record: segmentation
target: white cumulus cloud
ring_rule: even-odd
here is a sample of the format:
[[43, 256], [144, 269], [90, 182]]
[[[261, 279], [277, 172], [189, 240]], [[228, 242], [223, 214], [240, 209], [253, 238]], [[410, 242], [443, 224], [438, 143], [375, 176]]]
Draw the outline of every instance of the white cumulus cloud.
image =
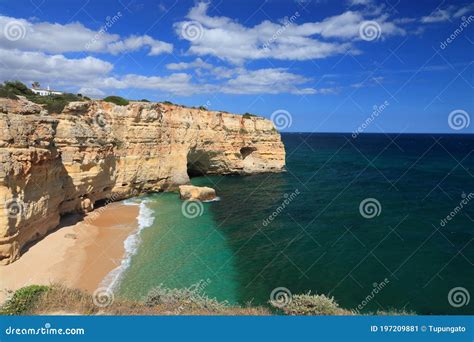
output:
[[[330, 17], [318, 22], [300, 23], [300, 15], [297, 11], [284, 21], [276, 22], [266, 20], [252, 27], [247, 27], [230, 18], [222, 16], [211, 16], [207, 14], [209, 3], [200, 2], [191, 9], [187, 16], [188, 20], [175, 23], [175, 30], [179, 37], [190, 41], [190, 47], [188, 53], [201, 56], [210, 55], [239, 65], [245, 61], [265, 58], [283, 60], [306, 60], [324, 58], [344, 53], [353, 49], [353, 41], [360, 40], [359, 33], [360, 26], [366, 19], [363, 13], [358, 11], [348, 11], [338, 15]], [[387, 15], [380, 15], [370, 20], [375, 20], [382, 29], [382, 40], [389, 36], [406, 34], [405, 30], [390, 20]], [[200, 32], [192, 39], [186, 36], [186, 28], [194, 22], [194, 28]]]
[[[122, 38], [118, 35], [109, 33], [103, 30], [92, 30], [77, 22], [73, 23], [64, 24], [44, 22], [35, 23], [24, 19], [5, 16], [0, 16], [0, 48], [5, 48], [45, 52], [49, 53], [84, 52], [110, 53], [115, 54], [126, 52], [135, 51], [145, 47], [149, 49], [149, 55], [157, 55], [163, 53], [171, 53], [174, 45], [157, 40], [147, 35], [141, 36], [131, 36], [127, 38]], [[21, 39], [16, 39], [12, 34], [20, 34]]]
[[62, 84], [88, 81], [93, 78], [100, 77], [106, 75], [112, 70], [113, 66], [111, 63], [90, 56], [82, 58], [72, 59], [58, 54], [54, 55], [50, 55], [40, 52], [36, 52], [13, 50], [9, 50], [0, 48], [0, 79], [6, 80], [13, 79], [18, 79], [28, 81], [33, 81], [46, 82], [54, 84]]

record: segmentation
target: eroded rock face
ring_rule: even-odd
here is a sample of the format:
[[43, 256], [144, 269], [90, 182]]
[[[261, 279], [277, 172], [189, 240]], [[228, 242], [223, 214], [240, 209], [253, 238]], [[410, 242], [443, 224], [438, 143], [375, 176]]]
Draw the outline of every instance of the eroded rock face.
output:
[[214, 189], [209, 187], [204, 187], [189, 185], [180, 185], [179, 188], [180, 198], [184, 200], [189, 200], [210, 201], [216, 199], [216, 193]]
[[25, 100], [0, 99], [0, 263], [7, 264], [19, 257], [21, 248], [27, 243], [43, 236], [58, 225], [61, 215], [68, 213], [90, 211], [98, 201], [115, 201], [149, 192], [173, 189], [189, 181], [189, 175], [210, 174], [246, 174], [262, 172], [278, 172], [284, 169], [285, 151], [279, 135], [271, 121], [257, 117], [247, 118], [222, 112], [206, 111], [166, 104], [135, 102], [123, 107], [100, 101], [70, 103], [60, 115], [49, 115], [39, 106]]

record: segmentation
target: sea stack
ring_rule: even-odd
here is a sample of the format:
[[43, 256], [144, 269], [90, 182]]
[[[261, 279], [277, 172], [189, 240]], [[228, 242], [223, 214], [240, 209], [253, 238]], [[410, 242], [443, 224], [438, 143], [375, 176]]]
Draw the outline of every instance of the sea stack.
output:
[[213, 188], [207, 187], [202, 187], [190, 185], [180, 185], [179, 188], [180, 198], [184, 200], [190, 200], [209, 201], [217, 199], [216, 192]]
[[101, 101], [70, 102], [60, 114], [50, 114], [42, 107], [24, 99], [16, 100], [0, 98], [0, 207], [0, 264], [7, 264], [17, 259], [24, 245], [42, 237], [58, 226], [61, 215], [75, 212], [84, 213], [103, 203], [115, 201], [151, 192], [174, 190], [180, 185], [189, 183], [189, 176], [215, 174], [246, 174], [283, 171], [285, 164], [285, 151], [279, 134], [271, 121], [260, 117], [245, 117], [222, 112], [197, 109], [162, 103], [134, 102], [123, 106]]

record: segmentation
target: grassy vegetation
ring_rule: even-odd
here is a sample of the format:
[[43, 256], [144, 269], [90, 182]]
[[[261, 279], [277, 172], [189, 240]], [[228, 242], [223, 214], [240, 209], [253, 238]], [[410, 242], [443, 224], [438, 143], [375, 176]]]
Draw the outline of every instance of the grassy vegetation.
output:
[[22, 96], [26, 97], [30, 101], [42, 105], [47, 109], [49, 113], [61, 113], [65, 106], [69, 103], [75, 101], [83, 101], [89, 99], [75, 94], [67, 93], [61, 95], [57, 95], [41, 96], [34, 93], [24, 84], [18, 81], [7, 81], [0, 85], [0, 97], [14, 99], [18, 99], [18, 96]]
[[[334, 298], [323, 295], [300, 294], [292, 296], [291, 300], [283, 306], [270, 302], [274, 310], [264, 307], [249, 305], [243, 306], [232, 306], [225, 302], [219, 302], [214, 298], [210, 298], [204, 293], [202, 284], [198, 283], [188, 288], [180, 289], [169, 289], [161, 285], [151, 290], [143, 301], [132, 301], [112, 297], [108, 305], [104, 307], [95, 305], [93, 295], [77, 289], [70, 289], [61, 285], [42, 286], [38, 285], [27, 286], [16, 291], [13, 295], [0, 309], [0, 315], [24, 315], [63, 314], [94, 315], [98, 314], [105, 315], [272, 315], [276, 314], [283, 315], [354, 315], [358, 313], [339, 307]], [[403, 311], [389, 310], [367, 314], [388, 315], [412, 315], [416, 313]]]
[[128, 105], [129, 103], [130, 102], [126, 99], [119, 96], [109, 96], [105, 98], [104, 97], [103, 101], [113, 103], [117, 105], [124, 106]]
[[27, 86], [22, 83], [18, 81], [6, 81], [1, 85], [0, 86], [0, 96], [5, 98], [18, 99], [18, 95], [23, 96], [33, 96], [34, 94]]
[[78, 101], [84, 101], [85, 99], [77, 96], [73, 94], [66, 93], [61, 95], [42, 96], [36, 95], [34, 99], [27, 98], [31, 101], [39, 104], [43, 104], [49, 113], [61, 113], [67, 104], [71, 102]]
[[0, 85], [0, 98], [18, 99], [18, 98], [15, 93], [11, 92], [5, 85]]
[[[52, 285], [47, 287], [41, 286], [44, 290], [40, 293], [36, 292], [34, 299], [22, 302], [21, 310], [12, 310], [12, 298], [0, 308], [0, 315], [22, 315], [63, 314], [94, 315], [98, 314], [111, 315], [270, 315], [271, 313], [268, 309], [259, 307], [251, 307], [229, 306], [225, 303], [207, 297], [200, 292], [191, 288], [183, 289], [166, 289], [161, 286], [152, 290], [143, 302], [125, 300], [115, 297], [108, 306], [102, 307], [95, 306], [93, 295], [77, 289], [70, 289], [61, 285]], [[25, 287], [16, 291], [13, 297], [18, 297], [17, 292], [24, 298]]]
[[324, 295], [312, 295], [308, 293], [306, 294], [293, 295], [291, 301], [285, 306], [281, 307], [276, 303], [270, 301], [270, 304], [276, 308], [282, 310], [287, 315], [347, 315], [352, 313], [350, 311], [340, 308], [338, 304], [335, 301], [333, 297], [328, 297]]
[[175, 104], [169, 101], [162, 101], [161, 103], [168, 105], [173, 105]]
[[[160, 101], [162, 102], [158, 102], [166, 105], [172, 105], [183, 108], [186, 108], [186, 106], [179, 104], [174, 103], [170, 101]], [[196, 107], [192, 107], [190, 108], [194, 108]]]
[[150, 291], [145, 301], [145, 306], [153, 307], [163, 305], [172, 305], [183, 306], [191, 309], [212, 311], [217, 313], [225, 310], [228, 306], [228, 302], [219, 302], [214, 298], [210, 298], [204, 293], [202, 285], [201, 287], [199, 283], [183, 289], [170, 289], [165, 287], [161, 284]]
[[12, 298], [7, 301], [0, 309], [0, 315], [18, 315], [27, 313], [31, 308], [35, 306], [40, 299], [42, 295], [50, 289], [46, 286], [36, 285], [29, 285], [31, 286], [24, 287], [18, 290], [13, 294]]
[[243, 113], [243, 117], [247, 119], [249, 119], [253, 117], [258, 117], [257, 115], [249, 113], [245, 113], [244, 115]]
[[[74, 101], [90, 101], [90, 98], [81, 94], [77, 94], [65, 93], [61, 95], [56, 95], [42, 96], [35, 94], [24, 84], [18, 81], [7, 81], [0, 85], [0, 98], [18, 99], [18, 96], [23, 96], [35, 103], [42, 105], [47, 109], [49, 113], [61, 113], [67, 104]], [[111, 103], [118, 105], [123, 106], [129, 105], [129, 100], [119, 96], [108, 96], [102, 100]], [[185, 106], [168, 101], [163, 101], [160, 103], [167, 105], [174, 105], [179, 107], [183, 107]], [[242, 116], [248, 119], [254, 117], [258, 117], [256, 114], [246, 113]], [[210, 110], [205, 106], [200, 106], [198, 107], [191, 107], [204, 111]], [[140, 102], [150, 102], [148, 99], [141, 99]], [[222, 111], [222, 112], [226, 113], [228, 112]]]

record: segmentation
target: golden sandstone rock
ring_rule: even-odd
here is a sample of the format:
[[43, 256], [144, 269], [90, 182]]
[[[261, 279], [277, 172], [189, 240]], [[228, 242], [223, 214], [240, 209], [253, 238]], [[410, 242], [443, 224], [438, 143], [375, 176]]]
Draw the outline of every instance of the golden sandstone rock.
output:
[[208, 201], [216, 199], [216, 193], [214, 189], [209, 187], [204, 187], [189, 185], [180, 185], [179, 188], [180, 198], [184, 200], [193, 200]]
[[194, 109], [163, 103], [132, 102], [126, 106], [119, 106], [101, 101], [73, 102], [66, 106], [62, 113], [49, 115], [42, 107], [24, 99], [18, 100], [0, 99], [0, 263], [7, 264], [18, 258], [24, 245], [45, 235], [59, 224], [61, 215], [74, 212], [80, 213], [93, 210], [95, 204], [120, 200], [144, 193], [171, 190], [189, 182], [189, 175], [216, 174], [245, 174], [283, 171], [285, 163], [285, 151], [279, 134], [269, 120], [257, 117], [246, 118], [222, 112]]

